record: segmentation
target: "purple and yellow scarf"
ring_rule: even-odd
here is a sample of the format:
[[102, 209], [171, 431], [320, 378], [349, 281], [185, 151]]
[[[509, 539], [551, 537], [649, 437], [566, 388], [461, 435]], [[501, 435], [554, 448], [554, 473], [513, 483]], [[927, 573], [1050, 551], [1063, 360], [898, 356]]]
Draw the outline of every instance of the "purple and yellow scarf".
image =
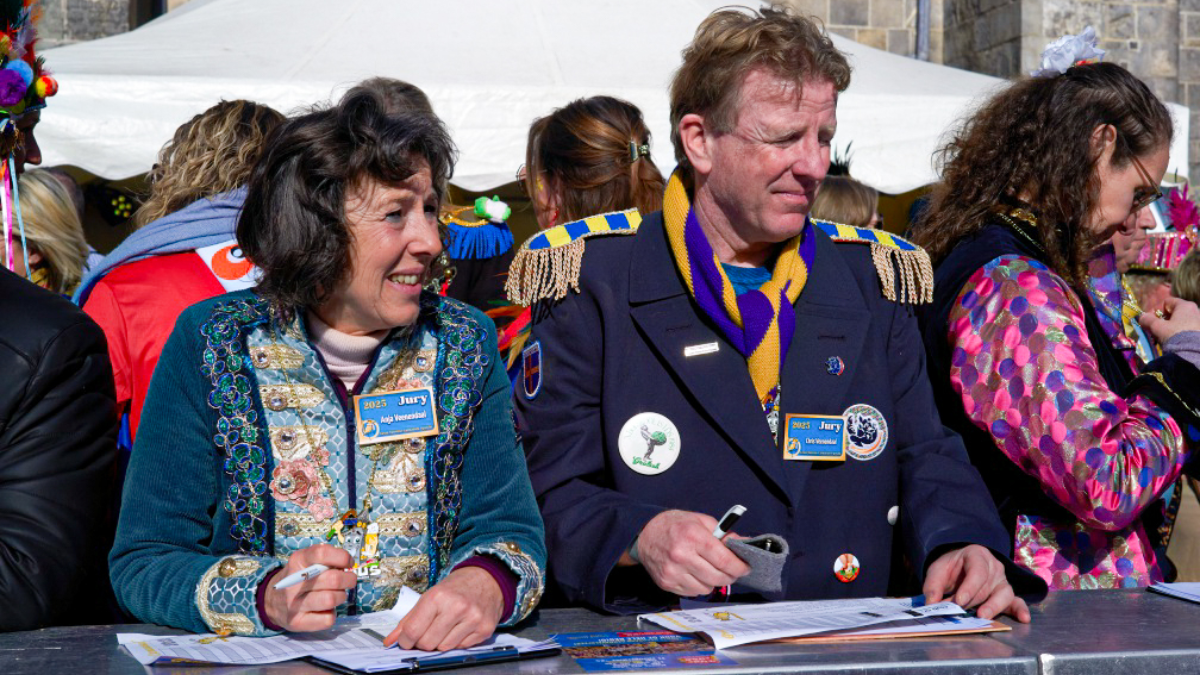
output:
[[686, 189], [677, 173], [669, 179], [664, 198], [663, 213], [665, 228], [675, 261], [692, 296], [700, 307], [717, 325], [728, 340], [745, 358], [759, 401], [765, 406], [774, 399], [782, 365], [794, 333], [795, 317], [793, 305], [804, 287], [815, 256], [815, 239], [810, 222], [799, 235], [785, 243], [775, 265], [772, 278], [758, 290], [737, 295], [697, 220]]

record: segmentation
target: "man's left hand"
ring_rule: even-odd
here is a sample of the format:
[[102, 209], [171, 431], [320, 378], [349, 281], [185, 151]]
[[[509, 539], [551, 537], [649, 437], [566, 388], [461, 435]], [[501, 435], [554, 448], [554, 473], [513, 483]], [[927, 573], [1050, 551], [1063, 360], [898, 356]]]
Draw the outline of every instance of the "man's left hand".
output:
[[1031, 622], [1031, 614], [1024, 600], [1017, 597], [1006, 578], [1004, 565], [988, 548], [978, 545], [968, 545], [941, 555], [929, 566], [923, 588], [926, 604], [933, 604], [947, 598], [966, 609], [977, 607], [977, 617], [984, 619], [991, 619], [1002, 613], [1013, 617], [1023, 623]]
[[504, 603], [502, 591], [492, 575], [480, 567], [463, 567], [453, 571], [423, 595], [413, 608], [387, 637], [383, 644], [388, 647], [396, 643], [403, 649], [417, 649], [429, 651], [440, 651], [471, 647], [489, 639], [500, 621]]

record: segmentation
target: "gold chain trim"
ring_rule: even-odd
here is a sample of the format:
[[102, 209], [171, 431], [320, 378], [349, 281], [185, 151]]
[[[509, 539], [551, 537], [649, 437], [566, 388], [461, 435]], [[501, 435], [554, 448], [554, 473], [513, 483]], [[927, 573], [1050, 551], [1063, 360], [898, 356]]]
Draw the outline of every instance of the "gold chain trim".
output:
[[1158, 381], [1164, 388], [1167, 392], [1173, 396], [1189, 413], [1195, 417], [1200, 418], [1200, 411], [1188, 404], [1166, 381], [1164, 376], [1159, 372], [1143, 373], [1152, 377]]
[[[379, 524], [381, 536], [413, 538], [424, 534], [427, 528], [427, 514], [423, 512], [412, 512], [410, 513], [392, 513], [380, 515], [375, 521]], [[277, 513], [276, 518], [277, 529], [280, 534], [291, 537], [312, 538], [324, 539], [330, 528], [329, 522], [318, 522], [308, 513]]]
[[419, 592], [423, 592], [429, 586], [429, 564], [428, 557], [423, 555], [414, 555], [416, 556], [385, 557], [380, 560], [380, 566], [381, 574], [374, 583], [380, 586], [401, 586], [406, 585]]
[[249, 353], [251, 361], [257, 369], [293, 369], [300, 368], [304, 362], [303, 354], [285, 345], [274, 343], [268, 345], [258, 346], [250, 348]]
[[243, 614], [233, 613], [217, 613], [211, 609], [208, 597], [211, 586], [218, 577], [227, 579], [246, 576], [256, 573], [260, 568], [260, 562], [252, 557], [232, 556], [223, 559], [211, 566], [198, 583], [196, 590], [196, 604], [203, 620], [214, 632], [221, 635], [239, 634], [243, 635], [255, 633], [256, 629], [253, 620]]
[[266, 385], [260, 386], [259, 395], [263, 405], [272, 411], [279, 411], [289, 408], [308, 408], [316, 406], [326, 400], [325, 396], [314, 386], [307, 384], [288, 384], [284, 385]]
[[423, 512], [381, 514], [376, 520], [380, 527], [380, 535], [415, 538], [424, 534], [427, 528], [427, 513]]
[[323, 448], [329, 440], [329, 434], [318, 426], [304, 425], [284, 426], [270, 427], [269, 432], [271, 444], [274, 456], [279, 460], [288, 460], [305, 456], [316, 449]]

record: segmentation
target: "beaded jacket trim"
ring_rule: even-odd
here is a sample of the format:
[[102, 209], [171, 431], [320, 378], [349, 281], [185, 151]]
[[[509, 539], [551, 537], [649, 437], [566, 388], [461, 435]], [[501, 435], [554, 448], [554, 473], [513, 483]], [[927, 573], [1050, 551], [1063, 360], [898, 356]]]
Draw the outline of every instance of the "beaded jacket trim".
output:
[[[272, 534], [268, 521], [268, 454], [263, 448], [264, 422], [252, 394], [255, 388], [247, 374], [253, 367], [243, 346], [247, 330], [269, 320], [267, 301], [258, 298], [233, 300], [217, 304], [200, 330], [205, 341], [202, 370], [213, 385], [207, 402], [218, 414], [213, 441], [225, 454], [224, 468], [231, 481], [223, 505], [233, 520], [230, 533], [241, 552], [254, 555], [266, 555]], [[440, 348], [436, 368], [438, 383], [439, 435], [430, 442], [434, 451], [427, 453], [426, 488], [432, 513], [429, 525], [432, 546], [429, 579], [436, 579], [440, 570], [448, 565], [462, 506], [461, 471], [465, 447], [473, 432], [475, 412], [482, 402], [482, 376], [490, 360], [484, 349], [487, 331], [461, 304], [426, 292], [421, 298], [422, 319], [434, 320]]]
[[251, 378], [252, 365], [243, 347], [246, 330], [268, 320], [268, 305], [264, 299], [235, 299], [217, 304], [200, 330], [205, 342], [202, 371], [211, 381], [208, 403], [217, 413], [213, 442], [224, 454], [224, 471], [231, 480], [222, 505], [231, 518], [230, 534], [243, 554], [266, 555], [270, 539], [267, 461], [261, 415], [255, 403]]
[[461, 472], [465, 447], [473, 432], [475, 413], [482, 402], [482, 377], [490, 359], [484, 350], [487, 332], [483, 325], [473, 318], [461, 303], [426, 293], [421, 296], [422, 313], [434, 318], [440, 347], [436, 371], [438, 382], [439, 435], [431, 441], [432, 452], [427, 453], [427, 494], [432, 513], [430, 521], [431, 563], [429, 578], [435, 581], [450, 562], [450, 554], [457, 531], [462, 500]]

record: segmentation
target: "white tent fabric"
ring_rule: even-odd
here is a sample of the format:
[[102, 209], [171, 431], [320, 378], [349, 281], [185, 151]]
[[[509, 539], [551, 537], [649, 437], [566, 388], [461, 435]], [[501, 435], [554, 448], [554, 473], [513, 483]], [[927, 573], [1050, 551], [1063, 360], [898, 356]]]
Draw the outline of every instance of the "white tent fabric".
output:
[[[327, 100], [363, 78], [380, 75], [404, 79], [425, 89], [462, 151], [454, 183], [477, 192], [510, 181], [523, 160], [527, 130], [531, 121], [576, 98], [605, 93], [623, 98], [641, 107], [653, 134], [653, 158], [665, 170], [675, 165], [669, 138], [667, 86], [698, 23], [722, 0], [597, 0], [581, 3], [552, 0], [457, 0], [451, 3], [410, 0], [196, 0], [131, 33], [44, 51], [48, 65], [61, 84], [37, 130], [46, 164], [72, 164], [104, 178], [119, 179], [146, 172], [177, 126], [221, 99], [254, 99], [286, 112]], [[836, 36], [855, 68], [852, 84], [839, 100], [836, 148], [852, 143], [855, 176], [887, 193], [901, 193], [936, 180], [932, 156], [950, 128], [1002, 80], [888, 54]], [[1170, 167], [1187, 172], [1187, 114], [1182, 110]]]

